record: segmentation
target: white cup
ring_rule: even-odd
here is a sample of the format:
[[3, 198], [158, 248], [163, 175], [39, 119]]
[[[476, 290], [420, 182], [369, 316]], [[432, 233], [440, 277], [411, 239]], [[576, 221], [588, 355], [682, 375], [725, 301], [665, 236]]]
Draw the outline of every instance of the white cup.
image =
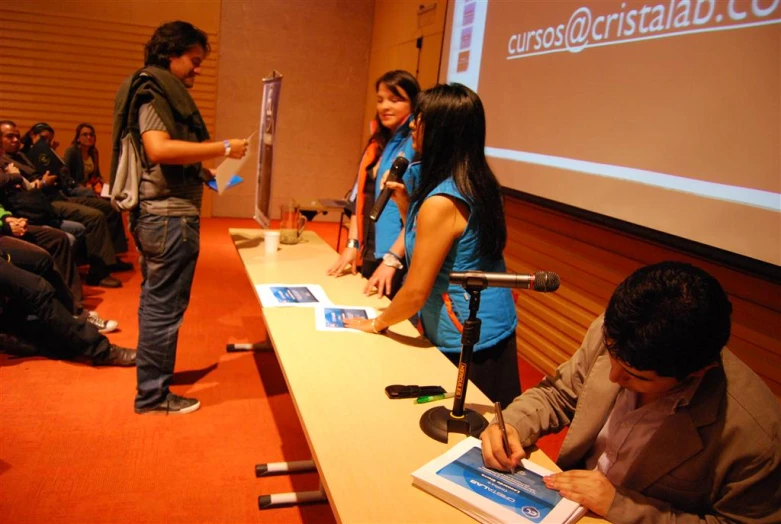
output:
[[276, 230], [266, 230], [264, 234], [265, 254], [273, 254], [277, 252], [279, 246], [280, 236], [280, 231]]

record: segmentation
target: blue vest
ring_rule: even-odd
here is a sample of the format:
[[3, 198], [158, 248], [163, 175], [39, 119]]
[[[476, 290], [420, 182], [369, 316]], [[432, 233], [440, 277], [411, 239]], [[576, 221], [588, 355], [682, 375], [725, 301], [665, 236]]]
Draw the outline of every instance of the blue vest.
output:
[[[471, 213], [463, 235], [451, 247], [438, 273], [432, 290], [419, 315], [424, 335], [443, 352], [460, 352], [462, 348], [461, 339], [461, 325], [469, 318], [469, 296], [463, 288], [449, 283], [449, 273], [465, 271], [506, 272], [505, 259], [490, 260], [480, 255], [478, 249], [479, 230], [474, 217]], [[479, 342], [474, 347], [475, 351], [490, 348], [514, 333], [517, 323], [515, 306], [510, 289], [490, 287], [481, 292], [478, 317], [482, 322]], [[405, 236], [408, 264], [415, 249], [417, 215], [421, 205], [411, 205], [406, 226]], [[471, 208], [470, 203], [459, 191], [451, 177], [436, 187], [426, 198], [440, 194], [452, 196], [462, 201]], [[408, 188], [414, 187], [419, 177], [419, 163], [410, 165]]]
[[[414, 155], [409, 127], [412, 117], [410, 116], [395, 132], [384, 149], [379, 162], [375, 187], [375, 202], [379, 196], [381, 191], [380, 185], [382, 175], [389, 170], [396, 158], [401, 155], [411, 161]], [[402, 223], [399, 210], [394, 201], [390, 199], [375, 225], [375, 246], [374, 253], [377, 260], [381, 259], [384, 254], [389, 251], [401, 232], [402, 228]], [[403, 179], [407, 179], [406, 173]]]

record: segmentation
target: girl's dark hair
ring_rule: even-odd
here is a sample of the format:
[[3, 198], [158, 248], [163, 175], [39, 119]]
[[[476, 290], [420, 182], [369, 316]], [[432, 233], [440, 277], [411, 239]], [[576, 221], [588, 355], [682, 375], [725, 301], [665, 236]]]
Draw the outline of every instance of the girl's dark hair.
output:
[[[379, 90], [380, 84], [383, 84], [395, 95], [409, 100], [411, 107], [414, 107], [417, 95], [420, 91], [420, 87], [414, 76], [410, 73], [404, 70], [394, 70], [386, 73], [379, 78], [375, 84], [375, 91]], [[392, 135], [391, 130], [382, 125], [378, 115], [375, 115], [375, 120], [377, 124], [376, 130], [369, 140], [369, 144], [373, 141], [377, 143], [379, 155], [384, 149]], [[403, 90], [406, 96], [402, 93], [399, 89]]]
[[431, 191], [448, 178], [452, 176], [458, 189], [470, 204], [470, 211], [479, 229], [478, 249], [481, 255], [495, 259], [501, 257], [506, 244], [507, 233], [500, 185], [488, 164], [484, 153], [486, 126], [483, 106], [477, 94], [462, 84], [436, 85], [417, 96], [416, 118], [419, 115], [422, 129], [421, 173], [420, 182], [411, 195], [411, 206], [420, 206]]
[[33, 144], [32, 136], [37, 135], [45, 131], [49, 131], [54, 137], [55, 131], [48, 123], [40, 122], [35, 124], [22, 136], [21, 140], [22, 146], [21, 150], [25, 152], [31, 148]]
[[200, 45], [207, 55], [210, 51], [210, 47], [206, 33], [187, 22], [181, 21], [173, 21], [159, 26], [145, 46], [144, 51], [145, 66], [153, 65], [168, 69], [170, 65], [170, 58], [181, 56], [194, 46]]
[[[96, 140], [96, 132], [94, 126], [87, 122], [83, 122], [76, 127], [75, 136], [71, 143], [72, 145], [76, 146], [79, 144], [78, 140], [83, 129], [84, 128], [89, 128], [92, 132]], [[94, 143], [90, 148], [88, 152], [91, 156], [95, 148], [95, 144]]]

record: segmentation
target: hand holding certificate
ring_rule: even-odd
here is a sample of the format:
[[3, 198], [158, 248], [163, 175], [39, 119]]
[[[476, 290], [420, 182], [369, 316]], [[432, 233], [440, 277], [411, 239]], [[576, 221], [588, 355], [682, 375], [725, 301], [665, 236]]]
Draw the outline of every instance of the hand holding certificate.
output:
[[488, 523], [503, 522], [550, 523], [564, 524], [577, 521], [587, 510], [573, 501], [562, 498], [556, 491], [546, 487], [543, 477], [552, 472], [530, 461], [523, 460], [524, 468], [513, 474], [491, 470], [483, 464], [480, 440], [469, 437], [413, 473], [413, 484], [445, 501], [479, 521]]
[[[221, 195], [230, 186], [232, 181], [246, 162], [250, 155], [245, 154], [242, 158], [226, 158], [217, 168], [215, 178], [217, 192]], [[246, 140], [248, 144], [249, 142], [255, 134], [254, 131]]]

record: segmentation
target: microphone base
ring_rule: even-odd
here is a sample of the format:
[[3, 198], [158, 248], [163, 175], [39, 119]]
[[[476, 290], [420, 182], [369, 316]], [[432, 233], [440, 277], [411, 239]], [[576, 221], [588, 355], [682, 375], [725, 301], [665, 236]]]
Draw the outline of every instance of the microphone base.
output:
[[475, 437], [479, 437], [480, 433], [487, 427], [488, 423], [484, 417], [475, 411], [470, 409], [464, 409], [463, 417], [459, 418], [452, 417], [452, 411], [443, 406], [439, 406], [428, 410], [423, 414], [420, 420], [420, 426], [424, 433], [430, 437], [440, 442], [448, 443], [448, 433], [459, 433]]

